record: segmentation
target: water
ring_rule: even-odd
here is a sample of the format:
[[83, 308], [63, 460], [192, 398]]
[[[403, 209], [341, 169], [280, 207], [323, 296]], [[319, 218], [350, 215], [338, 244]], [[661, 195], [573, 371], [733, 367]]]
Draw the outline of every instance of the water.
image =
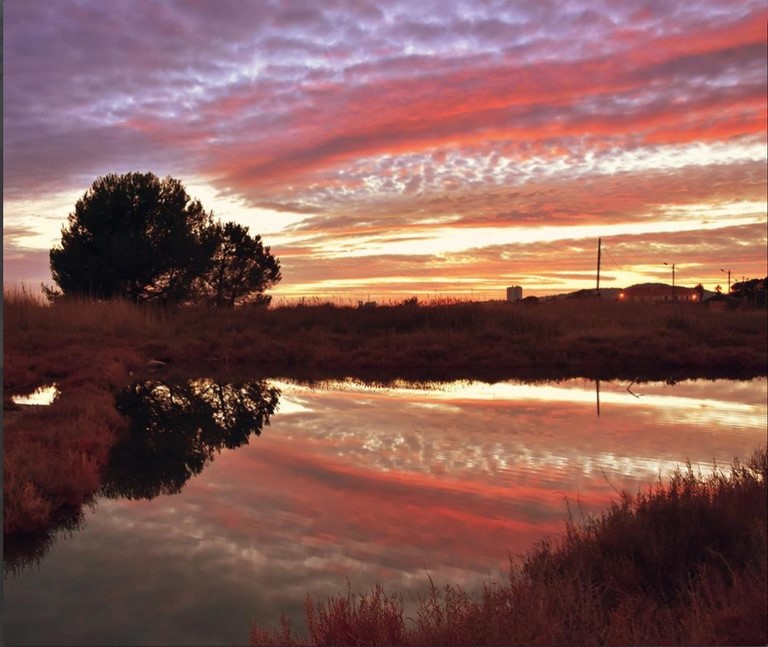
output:
[[224, 386], [204, 380], [176, 386], [155, 382], [127, 389], [117, 401], [133, 417], [137, 433], [115, 449], [101, 497], [80, 528], [58, 536], [36, 564], [9, 574], [4, 581], [3, 633], [7, 644], [216, 645], [246, 644], [251, 621], [274, 627], [284, 610], [302, 627], [305, 594], [344, 593], [348, 582], [360, 592], [378, 582], [412, 600], [433, 579], [437, 585], [453, 581], [473, 590], [488, 581], [503, 581], [509, 553], [520, 554], [545, 535], [561, 532], [569, 509], [576, 516], [603, 509], [618, 488], [642, 488], [688, 460], [704, 473], [737, 457], [746, 458], [766, 441], [766, 379], [745, 382], [721, 381], [630, 384], [573, 380], [555, 384], [484, 383], [401, 384], [378, 389], [351, 381], [305, 385], [276, 381]]
[[54, 384], [38, 388], [28, 395], [18, 396], [12, 396], [11, 401], [17, 405], [31, 405], [46, 406], [52, 403], [59, 393], [58, 384]]

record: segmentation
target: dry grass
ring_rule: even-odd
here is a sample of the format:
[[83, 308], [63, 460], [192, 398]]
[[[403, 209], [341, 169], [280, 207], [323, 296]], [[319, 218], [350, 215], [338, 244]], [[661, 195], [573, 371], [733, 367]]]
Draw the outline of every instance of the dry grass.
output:
[[319, 604], [308, 597], [306, 608], [309, 637], [293, 635], [289, 619], [282, 618], [280, 628], [270, 632], [254, 624], [250, 636], [253, 645], [714, 645], [765, 645], [768, 641], [768, 565], [766, 539], [766, 484], [768, 465], [765, 450], [758, 450], [746, 466], [734, 461], [729, 473], [718, 470], [710, 477], [702, 477], [691, 469], [675, 472], [667, 485], [659, 484], [635, 495], [624, 493], [605, 513], [580, 524], [569, 522], [565, 535], [556, 540], [546, 539], [511, 564], [508, 583], [488, 586], [477, 596], [449, 584], [440, 590], [430, 581], [428, 592], [418, 600], [416, 616], [406, 619], [402, 597], [376, 587], [368, 594], [331, 597]]
[[27, 407], [25, 411], [6, 412], [4, 423], [3, 452], [3, 534], [42, 532], [91, 500], [100, 486], [101, 469], [106, 463], [110, 449], [124, 423], [115, 410], [112, 396], [107, 390], [83, 387], [78, 393], [78, 397], [54, 402], [49, 406]]
[[146, 362], [152, 358], [169, 362], [163, 377], [185, 379], [194, 376], [231, 379], [272, 377], [321, 378], [356, 376], [371, 379], [484, 379], [572, 377], [667, 379], [677, 377], [749, 377], [765, 374], [768, 354], [765, 310], [711, 313], [701, 308], [646, 307], [612, 302], [562, 301], [532, 305], [525, 304], [448, 302], [425, 306], [409, 303], [372, 307], [340, 306], [318, 303], [268, 309], [248, 307], [225, 311], [202, 308], [166, 309], [116, 301], [106, 303], [64, 299], [50, 305], [35, 292], [23, 286], [4, 286], [4, 398], [55, 380], [66, 391], [78, 390], [75, 409], [62, 412], [62, 402], [45, 413], [7, 416], [4, 439], [5, 532], [39, 527], [64, 507], [87, 499], [118, 425], [110, 393], [146, 373]]
[[50, 307], [25, 290], [6, 288], [4, 319], [6, 342], [5, 387], [10, 388], [36, 380], [101, 379], [103, 363], [117, 363], [127, 371], [139, 372], [146, 361], [154, 358], [171, 362], [179, 377], [223, 370], [264, 378], [270, 374], [303, 378], [356, 376], [370, 378], [450, 379], [559, 378], [569, 377], [665, 379], [687, 377], [752, 377], [765, 374], [768, 361], [767, 310], [712, 312], [697, 306], [672, 307], [575, 300], [528, 304], [458, 302], [424, 306], [411, 303], [373, 307], [340, 306], [320, 303], [272, 308], [243, 308], [227, 311], [193, 308], [163, 310], [121, 302], [62, 301]]
[[158, 309], [141, 307], [126, 300], [117, 300], [104, 302], [81, 298], [73, 298], [61, 299], [52, 305], [26, 285], [5, 285], [4, 290], [4, 325], [7, 330], [14, 332], [39, 331], [44, 332], [60, 331], [84, 333], [91, 332], [108, 335], [122, 335], [141, 330], [151, 334], [157, 332], [156, 327], [162, 311]]
[[[90, 501], [99, 486], [101, 470], [124, 422], [115, 412], [112, 391], [127, 384], [130, 372], [139, 377], [147, 359], [170, 361], [169, 374], [216, 376], [218, 370], [258, 377], [280, 374], [301, 377], [499, 378], [557, 376], [670, 378], [765, 375], [768, 352], [765, 310], [712, 313], [697, 307], [665, 308], [606, 302], [562, 301], [535, 305], [452, 303], [423, 306], [408, 304], [358, 308], [316, 304], [267, 309], [247, 308], [223, 312], [204, 309], [160, 310], [119, 302], [62, 301], [50, 306], [26, 288], [4, 288], [4, 394], [8, 395], [56, 379], [64, 389], [77, 389], [78, 397], [62, 399], [49, 407], [8, 413], [4, 422], [4, 534], [44, 533]], [[735, 464], [731, 472], [704, 479], [688, 470], [638, 496], [623, 495], [604, 515], [580, 525], [570, 524], [563, 539], [543, 542], [511, 567], [509, 581], [472, 595], [455, 586], [432, 587], [419, 602], [415, 619], [404, 619], [402, 598], [380, 589], [307, 604], [309, 642], [321, 644], [766, 644], [766, 462], [764, 450], [747, 466]], [[275, 633], [255, 627], [251, 639], [258, 644], [295, 644], [306, 639], [294, 637], [287, 620]]]

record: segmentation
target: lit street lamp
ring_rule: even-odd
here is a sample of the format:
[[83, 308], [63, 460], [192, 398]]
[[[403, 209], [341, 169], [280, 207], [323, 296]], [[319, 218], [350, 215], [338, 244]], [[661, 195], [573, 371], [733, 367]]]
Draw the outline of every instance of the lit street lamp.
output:
[[[674, 304], [675, 300], [675, 263], [671, 264], [672, 272], [672, 301]], [[669, 266], [670, 264], [666, 262], [662, 263]]]

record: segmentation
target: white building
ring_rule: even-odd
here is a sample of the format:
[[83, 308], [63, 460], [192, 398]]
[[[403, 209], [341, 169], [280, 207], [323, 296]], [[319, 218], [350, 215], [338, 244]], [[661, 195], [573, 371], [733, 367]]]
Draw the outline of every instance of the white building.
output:
[[506, 289], [506, 299], [508, 302], [512, 302], [521, 300], [523, 292], [521, 286], [513, 286]]

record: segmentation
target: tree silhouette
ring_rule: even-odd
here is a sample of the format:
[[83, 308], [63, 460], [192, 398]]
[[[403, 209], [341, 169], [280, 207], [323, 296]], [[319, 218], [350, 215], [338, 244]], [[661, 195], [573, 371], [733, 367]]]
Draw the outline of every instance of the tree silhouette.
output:
[[214, 245], [212, 216], [203, 209], [199, 201], [192, 201], [179, 181], [169, 177], [161, 180], [151, 173], [130, 173], [123, 175], [113, 174], [98, 178], [78, 202], [68, 221], [68, 227], [63, 228], [61, 244], [50, 251], [52, 277], [65, 295], [84, 295], [104, 299], [121, 297], [136, 301], [178, 302], [188, 297], [193, 280], [206, 270]]
[[268, 304], [272, 298], [264, 294], [265, 290], [275, 285], [281, 278], [279, 262], [270, 252], [270, 248], [263, 246], [260, 236], [250, 237], [248, 228], [232, 222], [223, 225], [219, 224], [215, 225], [215, 249], [209, 269], [200, 279], [197, 288], [205, 297], [209, 303], [218, 307], [231, 307], [248, 303]]
[[[181, 303], [206, 301], [223, 306], [255, 301], [267, 301], [262, 292], [280, 280], [279, 263], [262, 244], [259, 236], [252, 238], [247, 229], [233, 223], [214, 223], [212, 215], [204, 210], [200, 202], [190, 198], [181, 182], [169, 176], [162, 180], [151, 173], [130, 173], [122, 175], [113, 174], [98, 178], [78, 202], [62, 232], [61, 244], [50, 250], [50, 264], [53, 278], [64, 296], [85, 296], [101, 299], [125, 298], [137, 302]], [[61, 295], [51, 290], [45, 290], [49, 297]]]
[[739, 299], [757, 305], [765, 306], [766, 300], [766, 283], [768, 283], [768, 277], [760, 279], [756, 278], [736, 282], [732, 285], [731, 294], [734, 298]]
[[220, 383], [209, 380], [194, 380], [179, 384], [170, 384], [160, 381], [152, 380], [132, 385], [117, 395], [117, 409], [129, 419], [129, 430], [112, 449], [103, 475], [101, 493], [111, 498], [150, 499], [162, 494], [174, 494], [180, 492], [187, 480], [200, 472], [224, 448], [232, 449], [247, 443], [251, 435], [259, 435], [276, 409], [280, 391], [263, 381], [239, 383]]

